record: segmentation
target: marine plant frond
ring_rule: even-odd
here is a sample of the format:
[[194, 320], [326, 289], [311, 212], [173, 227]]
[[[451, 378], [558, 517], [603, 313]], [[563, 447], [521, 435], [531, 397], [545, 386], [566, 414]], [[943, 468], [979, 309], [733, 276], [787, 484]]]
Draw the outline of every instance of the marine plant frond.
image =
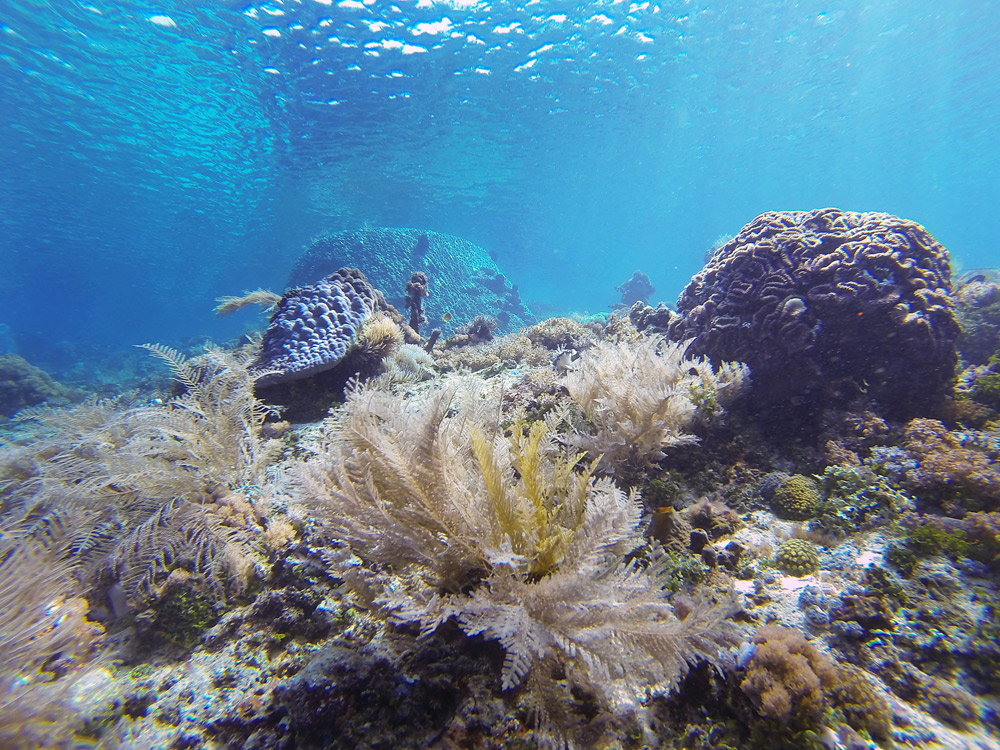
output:
[[111, 566], [132, 606], [138, 609], [159, 595], [159, 588], [171, 572], [178, 569], [199, 577], [207, 590], [220, 600], [245, 590], [253, 563], [252, 557], [254, 550], [248, 530], [225, 525], [223, 518], [210, 507], [193, 503], [177, 498], [163, 506], [117, 545], [111, 555]]
[[0, 651], [0, 746], [14, 750], [82, 747], [84, 743], [73, 735], [72, 724], [78, 722], [70, 694], [70, 683], [65, 677], [53, 676], [44, 666], [58, 656], [61, 671], [68, 671], [75, 665], [91, 657], [103, 630], [86, 619], [87, 601], [74, 597], [75, 583], [71, 566], [43, 541], [28, 537], [15, 540], [11, 535], [0, 535], [0, 631], [3, 635], [3, 647]]
[[247, 292], [240, 296], [225, 296], [215, 299], [219, 303], [213, 310], [218, 317], [228, 316], [248, 306], [257, 305], [263, 308], [266, 313], [274, 310], [281, 299], [281, 295], [268, 290], [258, 289], [251, 292]]
[[[295, 479], [309, 508], [338, 548], [351, 551], [335, 561], [335, 573], [395, 623], [415, 622], [425, 636], [452, 619], [467, 633], [497, 640], [507, 652], [500, 681], [505, 690], [534, 682], [531, 675], [562, 673], [567, 688], [550, 692], [569, 705], [574, 690], [580, 687], [615, 709], [636, 709], [649, 686], [654, 692], [671, 690], [695, 659], [721, 665], [723, 649], [732, 641], [734, 628], [728, 621], [736, 600], [697, 605], [685, 618], [676, 616], [664, 590], [669, 567], [655, 545], [632, 561], [635, 551], [646, 544], [640, 497], [620, 490], [611, 478], [594, 476], [599, 458], [582, 464], [580, 454], [566, 453], [548, 421], [529, 424], [516, 416], [507, 435], [497, 427], [501, 393], [481, 383], [464, 389], [448, 384], [414, 400], [370, 387], [352, 391], [333, 421], [323, 450], [296, 470]], [[553, 717], [569, 710], [565, 705], [546, 705], [541, 713]]]
[[571, 364], [563, 382], [580, 415], [563, 406], [558, 415], [572, 427], [567, 436], [567, 443], [599, 460], [599, 468], [603, 473], [629, 475], [662, 459], [667, 448], [697, 441], [688, 429], [695, 420], [719, 413], [721, 406], [737, 394], [747, 378], [746, 366], [735, 363], [724, 363], [716, 372], [706, 360], [687, 357], [688, 342], [668, 342], [658, 336], [648, 336], [635, 341], [599, 341]]
[[169, 568], [182, 563], [207, 579], [209, 590], [227, 595], [238, 587], [232, 582], [252, 573], [250, 562], [256, 561], [253, 536], [260, 532], [250, 502], [236, 490], [267, 483], [266, 468], [274, 461], [279, 443], [262, 439], [260, 429], [269, 409], [253, 396], [256, 373], [250, 370], [250, 354], [210, 348], [195, 363], [169, 347], [151, 345], [144, 347], [169, 364], [186, 390], [166, 404], [133, 405], [125, 401], [96, 401], [66, 409], [38, 410], [28, 427], [33, 439], [16, 446], [0, 462], [0, 513], [6, 526], [17, 519], [35, 522], [56, 510], [73, 514], [72, 532], [64, 537], [64, 547], [75, 552], [84, 578], [93, 584], [102, 566], [116, 569], [136, 602], [152, 591]]
[[75, 589], [72, 563], [62, 558], [42, 541], [31, 537], [14, 538], [0, 535], [0, 631], [3, 635], [3, 648], [0, 654], [0, 686], [22, 671], [27, 673], [56, 653], [76, 654], [84, 651], [98, 636], [100, 629], [85, 620], [86, 603], [73, 598]]
[[201, 373], [200, 369], [194, 366], [185, 355], [173, 348], [162, 344], [145, 343], [135, 346], [147, 350], [154, 356], [164, 361], [172, 371], [173, 377], [190, 390], [198, 390]]

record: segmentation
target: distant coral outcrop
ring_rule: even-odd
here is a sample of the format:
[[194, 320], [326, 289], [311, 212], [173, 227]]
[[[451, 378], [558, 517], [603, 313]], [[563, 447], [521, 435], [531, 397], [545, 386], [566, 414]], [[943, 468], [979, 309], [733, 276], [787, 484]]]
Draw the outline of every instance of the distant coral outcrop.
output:
[[946, 392], [957, 362], [956, 343], [959, 331], [950, 297], [951, 275], [949, 253], [920, 224], [885, 213], [856, 213], [829, 208], [811, 211], [766, 212], [756, 218], [713, 254], [704, 269], [693, 278], [677, 300], [680, 317], [670, 324], [670, 337], [675, 340], [695, 339], [690, 353], [709, 356], [714, 362], [741, 361], [748, 364], [754, 376], [754, 399], [763, 407], [792, 403], [800, 417], [809, 418], [828, 403], [863, 395], [898, 413], [913, 414], [916, 404], [925, 405]]
[[535, 322], [533, 315], [520, 299], [517, 285], [510, 282], [485, 249], [456, 236], [410, 228], [373, 228], [338, 232], [318, 238], [305, 251], [293, 268], [288, 282], [290, 286], [308, 285], [344, 266], [361, 268], [373, 286], [385, 292], [388, 301], [402, 311], [406, 306], [407, 284], [415, 272], [423, 272], [430, 279], [426, 296], [422, 296], [422, 312], [431, 327], [440, 328], [446, 336], [481, 314], [497, 318], [499, 334], [511, 332]]
[[19, 410], [45, 403], [54, 406], [63, 406], [81, 399], [82, 393], [55, 381], [48, 373], [34, 366], [17, 354], [0, 354], [0, 416], [13, 417]]

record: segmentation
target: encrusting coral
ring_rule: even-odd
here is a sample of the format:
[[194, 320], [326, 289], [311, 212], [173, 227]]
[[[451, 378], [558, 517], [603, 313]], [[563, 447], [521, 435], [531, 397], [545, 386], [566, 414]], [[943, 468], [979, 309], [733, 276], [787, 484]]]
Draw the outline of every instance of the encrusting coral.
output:
[[579, 466], [580, 455], [564, 455], [544, 421], [529, 426], [515, 418], [507, 436], [500, 427], [500, 396], [478, 381], [466, 380], [433, 392], [417, 408], [384, 391], [365, 389], [351, 393], [337, 419], [325, 450], [298, 474], [312, 516], [323, 519], [332, 540], [346, 544], [365, 565], [344, 561], [334, 569], [362, 598], [386, 610], [396, 622], [417, 622], [426, 635], [453, 618], [466, 633], [498, 640], [506, 651], [501, 684], [508, 690], [524, 682], [545, 707], [572, 702], [571, 692], [582, 688], [617, 709], [636, 708], [645, 692], [670, 690], [696, 659], [720, 665], [736, 630], [725, 620], [734, 610], [733, 598], [715, 601], [703, 595], [684, 618], [677, 618], [663, 590], [668, 578], [669, 559], [644, 539], [639, 496], [622, 492], [611, 480], [593, 477], [594, 464]]
[[916, 461], [906, 472], [907, 482], [935, 497], [943, 503], [971, 510], [994, 510], [1000, 508], [1000, 439], [995, 432], [963, 431], [949, 431], [942, 422], [931, 419], [914, 419], [906, 427], [904, 444], [907, 451]]
[[[586, 418], [586, 424], [578, 424], [566, 437], [567, 443], [598, 460], [599, 469], [608, 473], [631, 472], [659, 461], [665, 456], [665, 449], [677, 445], [690, 444], [698, 439], [688, 430], [698, 418], [710, 416], [734, 398], [748, 379], [748, 368], [738, 363], [721, 363], [715, 370], [707, 360], [686, 356], [689, 342], [670, 343], [657, 336], [646, 336], [634, 341], [599, 341], [568, 366], [569, 371], [563, 382], [571, 398]], [[576, 421], [567, 409], [561, 415], [572, 425]]]
[[364, 322], [376, 312], [388, 309], [383, 294], [372, 286], [358, 269], [342, 268], [336, 272], [311, 285], [289, 290], [278, 301], [263, 337], [256, 365], [260, 372], [258, 379], [261, 384], [272, 384], [302, 378], [334, 368], [350, 350]]

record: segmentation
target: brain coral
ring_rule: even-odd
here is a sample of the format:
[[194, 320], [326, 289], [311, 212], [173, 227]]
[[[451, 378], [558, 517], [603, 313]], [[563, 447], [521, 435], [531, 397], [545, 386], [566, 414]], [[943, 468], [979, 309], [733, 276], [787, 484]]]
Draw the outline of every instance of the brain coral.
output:
[[781, 570], [789, 575], [800, 577], [808, 575], [816, 571], [820, 564], [820, 557], [816, 546], [807, 540], [801, 539], [791, 539], [781, 545], [775, 556], [775, 565]]
[[370, 285], [362, 272], [357, 269], [342, 268], [313, 285], [289, 290], [281, 299], [264, 335], [259, 356], [255, 364], [258, 369], [275, 371], [258, 379], [259, 384], [271, 384], [308, 376], [335, 366], [347, 353], [362, 325], [375, 311], [386, 307], [382, 294]]
[[779, 517], [791, 520], [805, 520], [811, 518], [815, 515], [822, 500], [822, 496], [819, 485], [808, 476], [796, 474], [786, 478], [775, 490], [771, 499], [771, 507]]
[[889, 408], [910, 413], [915, 402], [944, 393], [957, 361], [955, 343], [959, 331], [949, 295], [951, 279], [949, 253], [919, 224], [884, 213], [854, 213], [832, 208], [812, 211], [768, 212], [757, 217], [713, 254], [705, 268], [692, 279], [678, 300], [679, 317], [670, 324], [669, 336], [675, 340], [696, 339], [689, 352], [710, 357], [714, 361], [741, 361], [750, 365], [755, 395], [761, 404], [792, 401], [801, 406], [822, 405], [826, 399], [866, 393]]

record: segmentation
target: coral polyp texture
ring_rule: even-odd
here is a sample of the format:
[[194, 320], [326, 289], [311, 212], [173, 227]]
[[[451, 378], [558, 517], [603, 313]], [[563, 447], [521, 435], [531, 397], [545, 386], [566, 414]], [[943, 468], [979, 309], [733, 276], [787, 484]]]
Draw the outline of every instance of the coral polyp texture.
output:
[[802, 475], [794, 475], [782, 481], [774, 492], [771, 502], [772, 510], [781, 518], [792, 520], [805, 520], [811, 518], [815, 515], [822, 500], [821, 492], [818, 484], [809, 477]]
[[306, 377], [335, 367], [348, 352], [362, 326], [374, 312], [386, 308], [382, 294], [369, 284], [364, 274], [356, 269], [343, 268], [313, 284], [290, 290], [283, 295], [264, 335], [256, 367], [269, 372], [260, 377], [258, 382], [263, 385]]
[[789, 575], [800, 577], [808, 575], [816, 571], [820, 565], [819, 553], [815, 545], [805, 539], [791, 539], [780, 546], [775, 558], [775, 566]]
[[715, 362], [731, 360], [746, 362], [754, 374], [754, 393], [762, 405], [793, 400], [802, 416], [832, 397], [869, 396], [889, 409], [905, 413], [945, 392], [957, 362], [956, 341], [959, 331], [950, 298], [951, 276], [949, 254], [920, 224], [885, 213], [858, 213], [829, 208], [811, 211], [770, 212], [759, 215], [716, 252], [682, 292], [677, 305], [680, 317], [670, 324], [671, 340], [695, 339], [690, 353], [707, 356]]

